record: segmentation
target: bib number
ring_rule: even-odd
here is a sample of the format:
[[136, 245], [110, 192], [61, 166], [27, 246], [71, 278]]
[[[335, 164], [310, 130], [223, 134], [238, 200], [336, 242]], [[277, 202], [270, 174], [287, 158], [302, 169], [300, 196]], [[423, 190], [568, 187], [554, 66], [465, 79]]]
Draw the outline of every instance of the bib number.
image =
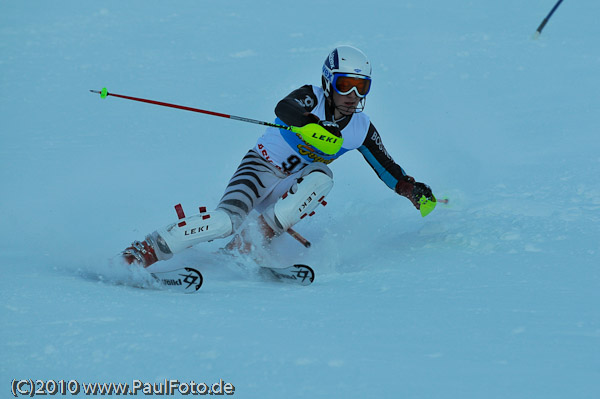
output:
[[291, 156], [287, 158], [287, 161], [282, 163], [282, 167], [285, 172], [291, 173], [296, 167], [302, 163], [301, 158], [295, 155], [291, 155]]

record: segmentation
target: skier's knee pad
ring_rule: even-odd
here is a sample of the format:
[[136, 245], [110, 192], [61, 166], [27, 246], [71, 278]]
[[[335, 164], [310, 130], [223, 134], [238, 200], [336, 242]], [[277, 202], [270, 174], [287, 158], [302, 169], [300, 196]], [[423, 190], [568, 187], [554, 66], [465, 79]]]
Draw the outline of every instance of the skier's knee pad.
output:
[[232, 234], [233, 230], [231, 218], [227, 212], [218, 209], [214, 211], [202, 213], [181, 219], [177, 222], [166, 226], [148, 235], [145, 239], [151, 241], [155, 250], [158, 260], [164, 260], [171, 258], [174, 254], [199, 243], [213, 240], [219, 238], [225, 237]]
[[311, 215], [324, 198], [330, 191], [333, 186], [333, 180], [330, 175], [320, 170], [315, 170], [302, 177], [274, 204], [270, 206], [264, 211], [263, 216], [268, 225], [278, 234], [283, 233], [307, 215]]

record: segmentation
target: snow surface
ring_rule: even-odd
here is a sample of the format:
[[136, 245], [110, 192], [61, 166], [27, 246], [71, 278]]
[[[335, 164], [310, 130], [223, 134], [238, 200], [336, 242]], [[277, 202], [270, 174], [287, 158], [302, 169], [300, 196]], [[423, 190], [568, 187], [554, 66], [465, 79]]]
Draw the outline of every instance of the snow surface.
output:
[[[212, 383], [222, 379], [233, 384], [237, 398], [600, 398], [600, 45], [600, 1], [564, 1], [537, 41], [531, 36], [555, 0], [458, 1], [350, 0], [340, 3], [273, 1], [0, 1], [0, 264], [2, 268], [0, 351], [0, 390], [6, 398], [13, 378], [119, 382], [159, 382], [166, 379]], [[260, 126], [91, 94], [88, 89], [100, 89], [271, 121], [275, 102], [304, 83], [319, 83], [321, 64], [330, 50], [339, 43], [361, 47], [372, 60], [374, 85], [366, 109], [398, 164], [451, 202], [422, 219], [407, 200], [392, 193], [376, 176], [356, 151], [331, 164], [337, 181], [326, 206], [296, 228], [315, 244], [307, 251], [287, 236], [274, 246], [282, 262], [307, 262], [318, 275], [312, 287], [298, 287], [258, 282], [215, 262], [211, 253], [225, 242], [197, 246], [156, 268], [199, 266], [206, 284], [196, 296], [112, 284], [127, 277], [127, 271], [110, 269], [105, 261], [134, 240], [175, 219], [174, 205], [181, 202], [189, 215], [198, 205], [215, 206], [239, 161], [263, 130]], [[86, 277], [93, 271], [104, 275], [103, 281]]]

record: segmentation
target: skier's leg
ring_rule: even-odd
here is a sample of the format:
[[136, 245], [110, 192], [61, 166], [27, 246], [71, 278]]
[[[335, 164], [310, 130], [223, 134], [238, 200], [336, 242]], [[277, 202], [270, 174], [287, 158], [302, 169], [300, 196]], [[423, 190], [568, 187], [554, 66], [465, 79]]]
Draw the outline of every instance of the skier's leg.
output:
[[266, 224], [273, 231], [273, 235], [279, 235], [285, 232], [294, 225], [306, 216], [312, 215], [319, 204], [323, 202], [324, 197], [329, 193], [333, 186], [332, 172], [324, 163], [313, 163], [299, 172], [300, 175], [286, 192], [281, 195], [277, 201], [266, 207], [262, 213], [262, 218]]
[[212, 240], [230, 235], [239, 228], [251, 210], [267, 196], [271, 191], [286, 175], [260, 156], [255, 150], [250, 150], [244, 157], [230, 181], [216, 210], [208, 213], [203, 213], [182, 219], [148, 235], [144, 241], [136, 241], [123, 252], [123, 256], [128, 263], [137, 263], [145, 267], [149, 266], [159, 260], [167, 260], [177, 253], [198, 243]]
[[254, 150], [250, 150], [242, 160], [236, 171], [228, 184], [224, 194], [216, 208], [226, 211], [230, 216], [233, 223], [234, 230], [238, 230], [250, 212], [264, 200], [279, 183], [287, 177], [287, 175], [267, 161]]
[[305, 216], [314, 214], [315, 208], [320, 204], [326, 204], [323, 200], [333, 186], [332, 172], [324, 163], [313, 163], [300, 171], [281, 180], [273, 189], [270, 194], [254, 208], [262, 214], [258, 217], [256, 224], [245, 228], [230, 241], [225, 248], [243, 253], [252, 253], [258, 245], [263, 246], [276, 236], [283, 233]]
[[136, 241], [123, 252], [123, 257], [128, 264], [135, 263], [147, 267], [159, 260], [167, 260], [177, 253], [196, 244], [228, 236], [233, 233], [233, 226], [231, 218], [225, 211], [217, 209], [211, 212], [205, 212], [181, 219], [174, 223], [170, 224], [147, 235], [144, 241]]
[[[233, 222], [234, 230], [238, 230], [246, 219], [249, 213], [254, 209], [261, 206], [265, 198], [269, 198], [274, 188], [290, 177], [267, 161], [252, 149], [244, 158], [230, 181], [220, 202], [217, 209], [221, 209], [229, 213]], [[272, 234], [271, 229], [262, 221], [258, 219], [258, 228], [251, 223], [247, 226], [226, 245], [225, 249], [247, 253], [251, 251], [255, 243], [263, 240], [261, 236]]]

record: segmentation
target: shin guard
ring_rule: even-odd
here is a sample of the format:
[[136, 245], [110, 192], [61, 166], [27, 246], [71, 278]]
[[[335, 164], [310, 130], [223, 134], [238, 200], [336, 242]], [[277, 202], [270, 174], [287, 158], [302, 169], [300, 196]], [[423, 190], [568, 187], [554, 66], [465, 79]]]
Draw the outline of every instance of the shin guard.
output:
[[311, 216], [319, 204], [323, 202], [324, 197], [328, 194], [333, 186], [333, 181], [331, 177], [325, 173], [318, 171], [314, 171], [301, 178], [276, 202], [265, 209], [263, 216], [266, 222], [273, 230], [277, 234], [282, 234], [306, 216]]
[[177, 222], [166, 226], [148, 235], [146, 239], [154, 247], [158, 260], [165, 260], [171, 258], [174, 254], [201, 242], [211, 241], [215, 239], [225, 237], [232, 234], [233, 230], [231, 218], [227, 212], [219, 209], [211, 212], [204, 212], [197, 215], [182, 218]]

